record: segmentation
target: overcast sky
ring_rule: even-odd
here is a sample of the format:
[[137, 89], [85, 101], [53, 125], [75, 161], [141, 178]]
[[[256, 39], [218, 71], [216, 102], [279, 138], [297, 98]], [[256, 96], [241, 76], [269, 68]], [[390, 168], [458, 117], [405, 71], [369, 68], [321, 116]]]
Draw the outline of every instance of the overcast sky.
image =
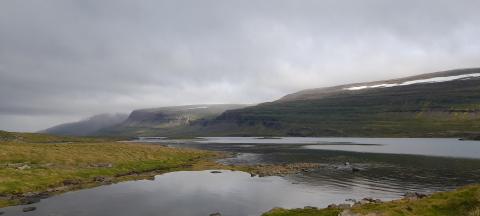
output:
[[57, 0], [1, 0], [0, 5], [0, 129], [16, 131], [35, 131], [63, 122], [81, 119], [97, 113], [127, 112], [139, 108], [204, 103], [255, 103], [274, 100], [286, 94], [307, 88], [322, 87], [353, 82], [370, 81], [457, 68], [480, 67], [480, 1], [443, 0], [344, 0], [261, 0], [215, 0], [166, 1], [154, 0]]

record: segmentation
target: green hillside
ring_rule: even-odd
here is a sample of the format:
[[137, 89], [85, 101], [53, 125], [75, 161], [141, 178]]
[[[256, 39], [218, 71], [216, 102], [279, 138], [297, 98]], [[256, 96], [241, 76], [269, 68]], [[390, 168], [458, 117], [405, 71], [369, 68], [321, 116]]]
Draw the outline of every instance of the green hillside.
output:
[[469, 69], [443, 72], [401, 79], [362, 84], [355, 84], [322, 89], [308, 90], [287, 96], [280, 100], [241, 109], [227, 111], [213, 120], [206, 123], [194, 125], [197, 134], [210, 135], [251, 136], [345, 136], [410, 137], [455, 137], [478, 134], [480, 130], [480, 77], [473, 77], [466, 79], [458, 79], [446, 82], [424, 83], [390, 87], [370, 88], [355, 90], [346, 90], [349, 86], [374, 85], [381, 83], [391, 83], [465, 74], [480, 73], [480, 69]]

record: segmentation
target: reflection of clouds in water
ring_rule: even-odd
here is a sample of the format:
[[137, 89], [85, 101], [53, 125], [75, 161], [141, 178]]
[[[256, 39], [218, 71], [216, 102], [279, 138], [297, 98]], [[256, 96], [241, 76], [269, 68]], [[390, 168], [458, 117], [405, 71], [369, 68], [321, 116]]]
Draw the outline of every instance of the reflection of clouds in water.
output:
[[[160, 214], [165, 216], [174, 215], [207, 215], [214, 212], [220, 212], [225, 215], [258, 215], [274, 207], [278, 206], [287, 208], [302, 207], [307, 205], [323, 207], [331, 203], [340, 202], [347, 198], [360, 198], [366, 194], [353, 194], [347, 193], [341, 194], [325, 188], [293, 184], [286, 179], [279, 177], [252, 177], [247, 173], [242, 172], [224, 171], [218, 174], [213, 174], [208, 171], [200, 171], [198, 172], [175, 172], [157, 176], [154, 181], [133, 181], [68, 193], [44, 200], [36, 205], [39, 209], [35, 212], [37, 216], [46, 216], [55, 213], [73, 216], [87, 215], [91, 216], [110, 215], [122, 216], [139, 215], [156, 215]], [[6, 216], [21, 214], [21, 207], [11, 207], [6, 210]]]

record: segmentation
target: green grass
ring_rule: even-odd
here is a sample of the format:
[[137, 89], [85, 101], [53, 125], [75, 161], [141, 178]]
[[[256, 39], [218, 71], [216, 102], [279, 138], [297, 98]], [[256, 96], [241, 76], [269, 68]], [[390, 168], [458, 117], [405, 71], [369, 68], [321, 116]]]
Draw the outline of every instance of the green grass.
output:
[[[46, 135], [1, 132], [0, 140], [0, 196], [20, 194], [28, 192], [40, 192], [52, 188], [62, 186], [65, 180], [73, 180], [87, 184], [92, 183], [94, 177], [100, 176], [113, 178], [126, 175], [133, 172], [138, 173], [153, 171], [167, 172], [172, 170], [189, 169], [204, 160], [219, 156], [218, 153], [196, 150], [171, 148], [158, 145], [121, 143], [101, 139], [87, 138], [78, 138], [58, 137]], [[15, 201], [0, 199], [0, 207], [16, 203]], [[27, 165], [31, 167], [23, 170], [17, 168], [15, 164]], [[111, 164], [111, 167], [105, 165]]]
[[[351, 209], [351, 211], [363, 215], [372, 214], [386, 216], [480, 216], [480, 185], [472, 185], [454, 191], [437, 193], [423, 199], [417, 200], [407, 200], [405, 199], [377, 204], [368, 204], [357, 206]], [[263, 216], [288, 216], [292, 215], [311, 216], [318, 216], [337, 215], [341, 211], [337, 209], [293, 209], [289, 210], [281, 209], [275, 209], [267, 213], [263, 214]]]
[[337, 216], [341, 211], [341, 210], [333, 208], [321, 209], [313, 209], [309, 208], [299, 209], [293, 209], [289, 210], [280, 208], [275, 208], [266, 213], [262, 214], [262, 216]]

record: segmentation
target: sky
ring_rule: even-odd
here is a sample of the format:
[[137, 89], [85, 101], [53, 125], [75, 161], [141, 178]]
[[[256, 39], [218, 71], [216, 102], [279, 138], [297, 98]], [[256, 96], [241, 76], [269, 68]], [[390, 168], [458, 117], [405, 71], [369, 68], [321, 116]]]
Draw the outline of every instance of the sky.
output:
[[445, 70], [480, 66], [480, 0], [402, 0], [206, 0], [41, 0], [1, 0], [0, 5], [0, 130], [21, 131], [37, 131], [60, 123], [78, 120], [98, 113], [127, 113], [134, 109], [176, 105], [218, 103], [256, 103], [275, 100], [286, 94], [305, 89], [357, 82], [372, 81]]

